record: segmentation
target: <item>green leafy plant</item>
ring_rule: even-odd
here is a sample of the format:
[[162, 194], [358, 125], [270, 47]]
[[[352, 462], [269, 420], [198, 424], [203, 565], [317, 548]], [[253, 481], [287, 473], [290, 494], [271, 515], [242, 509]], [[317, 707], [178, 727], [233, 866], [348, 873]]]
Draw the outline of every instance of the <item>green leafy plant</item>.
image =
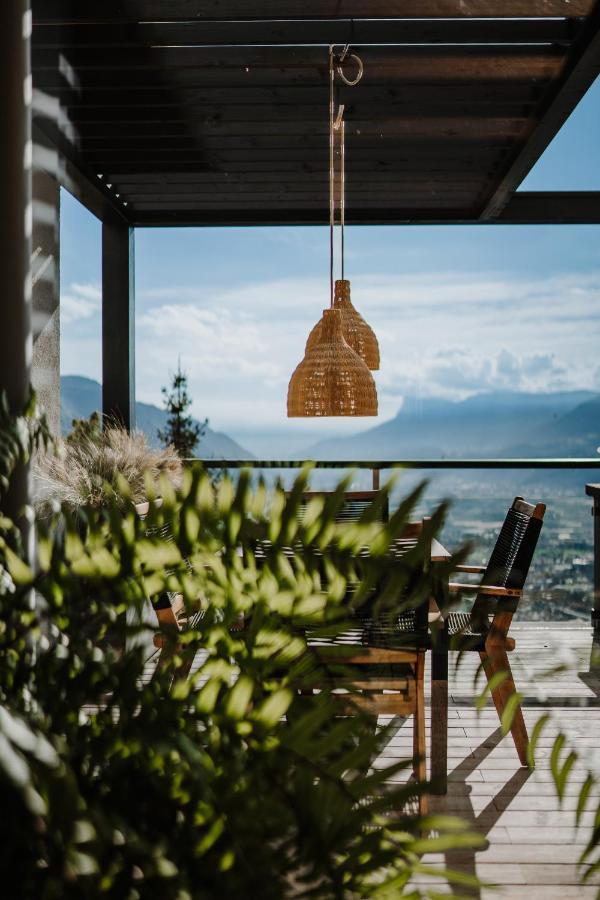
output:
[[102, 437], [102, 421], [99, 411], [95, 411], [87, 418], [73, 419], [71, 431], [65, 439], [67, 444], [76, 444], [85, 439], [91, 438], [93, 440], [101, 441]]
[[[424, 786], [385, 783], [411, 764], [405, 759], [384, 770], [370, 768], [388, 735], [360, 715], [340, 718], [328, 691], [303, 699], [298, 690], [313, 679], [319, 663], [308, 651], [305, 629], [344, 627], [346, 585], [357, 580], [356, 548], [369, 545], [372, 554], [361, 570], [366, 586], [376, 570], [386, 579], [380, 602], [386, 609], [411, 607], [432, 590], [428, 545], [445, 512], [440, 508], [402, 566], [386, 567], [386, 546], [400, 533], [421, 497], [417, 490], [386, 526], [368, 519], [339, 531], [334, 519], [345, 485], [327, 505], [316, 499], [301, 519], [298, 512], [308, 473], [298, 478], [291, 495], [252, 486], [244, 473], [236, 484], [226, 478], [215, 488], [206, 473], [196, 469], [177, 490], [167, 478], [147, 477], [145, 496], [161, 493], [162, 506], [151, 504], [148, 520], [142, 521], [132, 508], [135, 496], [124, 479], [104, 487], [104, 503], [86, 507], [84, 532], [75, 522], [68, 505], [38, 524], [37, 559], [30, 569], [6, 536], [0, 538], [0, 795], [4, 803], [0, 826], [1, 868], [14, 898], [125, 898], [309, 897], [336, 898], [417, 895], [409, 886], [423, 852], [440, 846], [482, 843], [457, 820], [421, 819], [406, 807]], [[146, 598], [168, 590], [184, 596], [190, 626], [169, 641], [154, 672], [138, 639], [147, 633]], [[128, 638], [126, 653], [101, 640], [117, 625]], [[282, 549], [297, 540], [316, 552], [291, 560]], [[270, 542], [266, 561], [260, 566], [254, 553], [257, 539]], [[242, 612], [247, 626], [241, 631], [231, 630]], [[173, 540], [162, 540], [166, 528]]]
[[208, 418], [201, 423], [194, 420], [188, 412], [192, 402], [188, 392], [187, 376], [181, 369], [179, 362], [177, 372], [173, 375], [171, 389], [162, 388], [165, 406], [168, 416], [165, 429], [159, 429], [157, 433], [160, 441], [166, 446], [173, 446], [183, 459], [192, 457], [199, 441], [204, 434], [208, 423]]
[[15, 468], [19, 462], [28, 462], [36, 452], [45, 452], [53, 443], [45, 417], [39, 409], [35, 392], [31, 390], [27, 404], [21, 415], [15, 416], [10, 409], [5, 392], [0, 392], [0, 496], [6, 492]]

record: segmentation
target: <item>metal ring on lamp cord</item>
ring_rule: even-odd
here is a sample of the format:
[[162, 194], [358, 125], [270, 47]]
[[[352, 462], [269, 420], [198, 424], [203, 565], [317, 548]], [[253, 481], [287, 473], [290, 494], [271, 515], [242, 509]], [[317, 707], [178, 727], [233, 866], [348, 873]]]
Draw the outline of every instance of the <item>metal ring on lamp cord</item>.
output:
[[[363, 63], [360, 57], [354, 53], [348, 53], [348, 47], [347, 45], [339, 59], [339, 60], [336, 70], [341, 79], [346, 85], [351, 87], [357, 85], [363, 77], [364, 69]], [[345, 62], [346, 58], [352, 59], [357, 63], [358, 71], [355, 79], [351, 79], [347, 78], [343, 70], [342, 65]]]

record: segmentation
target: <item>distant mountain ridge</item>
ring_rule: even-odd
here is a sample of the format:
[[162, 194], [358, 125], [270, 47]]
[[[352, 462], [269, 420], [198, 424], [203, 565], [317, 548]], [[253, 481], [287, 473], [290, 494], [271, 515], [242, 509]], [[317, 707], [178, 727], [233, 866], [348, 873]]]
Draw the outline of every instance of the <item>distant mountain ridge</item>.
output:
[[485, 457], [596, 456], [596, 449], [600, 443], [600, 396], [587, 390], [544, 394], [532, 394], [505, 392], [478, 394], [459, 402], [433, 398], [408, 398], [394, 418], [357, 434], [323, 441], [304, 451], [304, 456], [309, 458], [350, 460], [420, 458]]
[[[101, 409], [101, 386], [97, 381], [81, 376], [61, 376], [61, 426], [63, 435], [69, 432], [73, 418], [87, 418], [96, 410]], [[198, 445], [196, 453], [199, 458], [210, 459], [253, 459], [253, 454], [224, 433], [216, 432], [207, 427], [205, 432]], [[136, 427], [145, 433], [151, 445], [158, 446], [157, 430], [166, 426], [167, 412], [151, 404], [136, 402]]]

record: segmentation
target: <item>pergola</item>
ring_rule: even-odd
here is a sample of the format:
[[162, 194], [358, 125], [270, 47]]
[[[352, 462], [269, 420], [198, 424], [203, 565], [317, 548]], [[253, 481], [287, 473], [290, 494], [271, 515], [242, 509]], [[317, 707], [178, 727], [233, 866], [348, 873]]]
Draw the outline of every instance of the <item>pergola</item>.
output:
[[[66, 187], [103, 222], [103, 408], [131, 426], [134, 407], [134, 228], [145, 226], [261, 225], [324, 224], [327, 220], [327, 46], [350, 44], [363, 58], [366, 76], [358, 87], [345, 91], [348, 154], [347, 219], [349, 224], [479, 223], [600, 223], [600, 194], [592, 192], [515, 192], [521, 182], [600, 71], [600, 2], [590, 0], [196, 0], [32, 0], [33, 28], [23, 30], [30, 0], [12, 0], [0, 10], [0, 68], [3, 87], [3, 138], [0, 150], [3, 208], [0, 224], [0, 252], [6, 297], [0, 340], [1, 381], [15, 410], [22, 407], [30, 379], [31, 336], [29, 287], [32, 162], [34, 170], [33, 228], [57, 227], [58, 185]], [[33, 91], [22, 90], [31, 62]]]

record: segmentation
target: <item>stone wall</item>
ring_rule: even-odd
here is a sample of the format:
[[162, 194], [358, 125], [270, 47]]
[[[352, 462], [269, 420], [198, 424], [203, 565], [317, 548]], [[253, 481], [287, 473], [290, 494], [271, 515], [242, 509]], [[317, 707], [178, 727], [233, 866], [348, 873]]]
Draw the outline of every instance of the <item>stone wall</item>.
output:
[[32, 381], [39, 399], [45, 410], [51, 430], [55, 435], [60, 435], [60, 321], [59, 298], [60, 236], [60, 190], [56, 179], [46, 172], [34, 171], [33, 176], [32, 291], [32, 320], [33, 342]]

